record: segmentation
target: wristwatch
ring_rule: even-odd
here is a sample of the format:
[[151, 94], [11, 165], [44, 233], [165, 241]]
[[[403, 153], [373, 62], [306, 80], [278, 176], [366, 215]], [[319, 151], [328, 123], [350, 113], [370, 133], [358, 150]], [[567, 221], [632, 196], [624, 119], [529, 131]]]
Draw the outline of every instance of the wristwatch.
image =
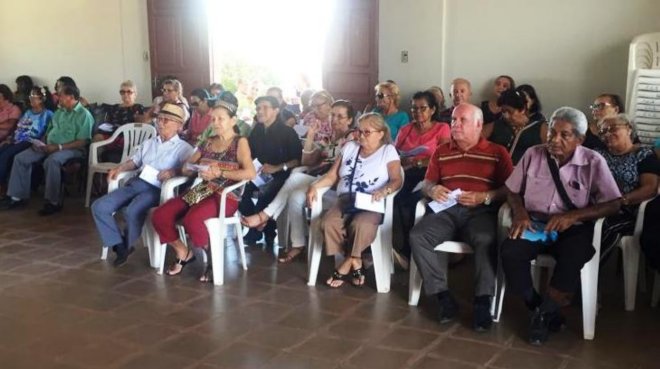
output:
[[287, 170], [288, 172], [288, 167], [286, 163], [284, 163], [282, 170], [286, 172]]
[[486, 196], [483, 203], [485, 204], [483, 205], [490, 205], [492, 201], [491, 197], [489, 192], [486, 192]]

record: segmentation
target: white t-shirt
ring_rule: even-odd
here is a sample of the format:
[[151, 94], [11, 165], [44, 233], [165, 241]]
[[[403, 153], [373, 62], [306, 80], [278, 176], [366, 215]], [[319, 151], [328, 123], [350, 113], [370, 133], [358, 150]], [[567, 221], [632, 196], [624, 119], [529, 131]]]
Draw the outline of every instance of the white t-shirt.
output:
[[387, 164], [393, 161], [399, 161], [400, 158], [394, 146], [390, 144], [381, 146], [378, 150], [366, 158], [363, 158], [361, 153], [356, 165], [355, 161], [360, 147], [358, 143], [350, 141], [346, 143], [342, 149], [342, 162], [339, 168], [339, 182], [337, 188], [337, 194], [349, 193], [349, 185], [351, 178], [351, 173], [355, 167], [355, 172], [352, 183], [354, 192], [372, 193], [385, 185], [389, 180], [389, 176]]

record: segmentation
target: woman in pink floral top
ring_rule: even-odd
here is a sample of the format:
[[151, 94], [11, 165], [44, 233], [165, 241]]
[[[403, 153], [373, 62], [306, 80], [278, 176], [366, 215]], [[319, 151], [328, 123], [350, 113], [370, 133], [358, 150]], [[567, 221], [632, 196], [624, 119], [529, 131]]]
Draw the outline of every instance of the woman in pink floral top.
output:
[[[303, 150], [302, 165], [309, 167], [305, 172], [298, 172], [292, 173], [269, 206], [257, 214], [243, 218], [243, 224], [249, 227], [256, 228], [263, 227], [270, 218], [276, 219], [286, 206], [291, 231], [290, 235], [292, 247], [286, 254], [278, 259], [280, 263], [289, 263], [301, 254], [304, 246], [307, 226], [303, 211], [306, 201], [306, 193], [311, 183], [330, 169], [337, 156], [341, 153], [344, 144], [355, 139], [352, 127], [355, 113], [351, 102], [344, 100], [338, 100], [331, 105], [330, 119], [332, 130], [332, 135], [328, 137], [324, 136], [322, 140], [306, 140]], [[320, 129], [320, 124], [316, 123], [311, 125], [308, 131], [308, 137], [317, 137]]]
[[[408, 245], [408, 234], [414, 223], [414, 215], [415, 207], [421, 195], [420, 191], [412, 192], [418, 183], [423, 180], [429, 163], [429, 159], [438, 145], [450, 140], [450, 128], [448, 124], [436, 120], [436, 114], [439, 113], [438, 104], [434, 94], [428, 91], [414, 93], [411, 103], [411, 110], [413, 121], [400, 129], [396, 138], [395, 145], [401, 156], [401, 163], [405, 173], [405, 182], [401, 190], [395, 198], [395, 212], [399, 217], [402, 229], [403, 243], [399, 249], [401, 256], [410, 258], [410, 249]], [[402, 264], [406, 264], [405, 259]]]

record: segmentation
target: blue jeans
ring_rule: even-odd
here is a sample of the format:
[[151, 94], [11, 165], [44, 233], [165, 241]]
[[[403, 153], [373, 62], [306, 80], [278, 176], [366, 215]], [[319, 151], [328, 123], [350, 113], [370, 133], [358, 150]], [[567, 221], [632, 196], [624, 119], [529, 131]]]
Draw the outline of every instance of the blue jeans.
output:
[[25, 150], [31, 146], [31, 142], [22, 142], [18, 143], [0, 146], [0, 185], [6, 185], [8, 181], [10, 172], [14, 157], [19, 153]]
[[[109, 247], [120, 244], [125, 244], [127, 248], [131, 248], [140, 236], [144, 222], [148, 213], [149, 209], [158, 205], [160, 198], [160, 189], [138, 178], [133, 178], [124, 186], [96, 200], [91, 207], [94, 220], [101, 237], [104, 246]], [[127, 227], [125, 239], [113, 215], [116, 212], [121, 209]]]

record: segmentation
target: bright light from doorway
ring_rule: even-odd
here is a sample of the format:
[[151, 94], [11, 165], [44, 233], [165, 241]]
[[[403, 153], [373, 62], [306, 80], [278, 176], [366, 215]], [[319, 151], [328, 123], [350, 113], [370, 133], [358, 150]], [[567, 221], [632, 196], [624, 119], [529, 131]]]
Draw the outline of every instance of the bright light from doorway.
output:
[[265, 93], [265, 88], [276, 85], [284, 89], [285, 95], [291, 97], [304, 88], [320, 89], [322, 85], [322, 65], [325, 39], [331, 17], [333, 13], [335, 0], [207, 0], [209, 12], [209, 27], [211, 34], [214, 70], [214, 81], [224, 82], [231, 91], [236, 78], [241, 78], [254, 85], [259, 85], [261, 93]]

